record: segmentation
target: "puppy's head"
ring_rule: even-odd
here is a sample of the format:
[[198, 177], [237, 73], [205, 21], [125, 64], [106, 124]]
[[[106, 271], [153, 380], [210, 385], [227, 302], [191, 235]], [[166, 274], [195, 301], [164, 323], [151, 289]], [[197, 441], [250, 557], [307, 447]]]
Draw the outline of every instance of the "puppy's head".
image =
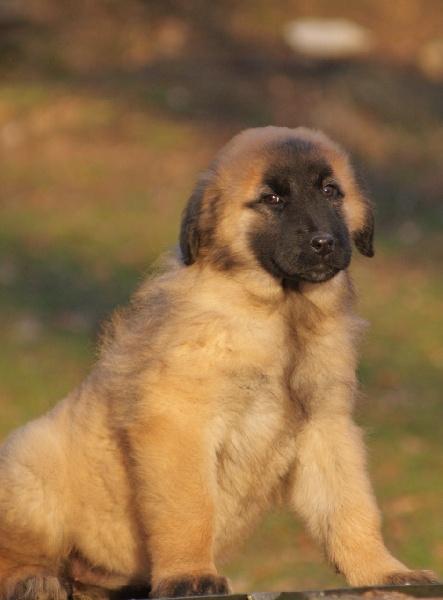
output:
[[185, 210], [181, 228], [180, 245], [184, 262], [187, 266], [203, 260], [218, 268], [262, 268], [279, 280], [319, 282], [326, 281], [350, 264], [352, 239], [359, 251], [366, 256], [373, 256], [374, 219], [371, 206], [358, 187], [351, 167], [344, 152], [322, 133], [301, 128], [294, 129], [271, 127], [246, 130], [232, 139], [216, 157], [207, 172], [203, 174]]

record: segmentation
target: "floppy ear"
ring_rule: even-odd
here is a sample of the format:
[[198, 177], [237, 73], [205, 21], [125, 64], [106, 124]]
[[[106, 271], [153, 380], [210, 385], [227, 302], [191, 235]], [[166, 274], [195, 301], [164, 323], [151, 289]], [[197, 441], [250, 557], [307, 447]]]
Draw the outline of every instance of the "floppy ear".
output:
[[182, 218], [179, 243], [184, 264], [188, 266], [195, 262], [200, 244], [200, 217], [202, 201], [206, 187], [206, 182], [200, 181], [187, 203]]
[[366, 209], [366, 218], [363, 227], [353, 234], [354, 243], [359, 252], [365, 256], [370, 257], [374, 256], [374, 249], [373, 244], [375, 220], [372, 207], [368, 202]]

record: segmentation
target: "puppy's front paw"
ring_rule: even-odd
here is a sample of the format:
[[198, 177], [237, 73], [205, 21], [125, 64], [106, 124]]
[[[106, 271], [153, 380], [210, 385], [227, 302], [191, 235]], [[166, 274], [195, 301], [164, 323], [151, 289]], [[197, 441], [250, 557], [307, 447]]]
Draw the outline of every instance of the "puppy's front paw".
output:
[[411, 585], [434, 584], [439, 583], [437, 575], [433, 572], [429, 570], [410, 570], [408, 571], [400, 571], [391, 573], [384, 578], [383, 585], [389, 586], [392, 585]]
[[181, 597], [215, 595], [229, 594], [230, 590], [228, 580], [224, 577], [212, 574], [205, 574], [200, 576], [190, 575], [185, 575], [165, 580], [158, 585], [151, 593], [151, 598]]

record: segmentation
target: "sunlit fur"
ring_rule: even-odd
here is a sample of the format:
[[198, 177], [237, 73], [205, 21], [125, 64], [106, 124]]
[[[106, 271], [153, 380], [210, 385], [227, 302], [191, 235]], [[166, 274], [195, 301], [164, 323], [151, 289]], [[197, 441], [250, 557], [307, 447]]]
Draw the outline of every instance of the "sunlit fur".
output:
[[[0, 449], [0, 600], [66, 600], [74, 589], [91, 585], [111, 589], [129, 585], [146, 585], [154, 596], [227, 593], [230, 584], [216, 572], [216, 563], [238, 545], [271, 507], [279, 505], [295, 510], [323, 550], [328, 561], [353, 585], [433, 582], [436, 577], [429, 571], [410, 571], [387, 552], [380, 535], [380, 517], [367, 476], [363, 437], [351, 418], [356, 394], [356, 347], [363, 324], [354, 314], [355, 291], [346, 266], [317, 284], [299, 278], [300, 254], [308, 251], [304, 240], [316, 233], [316, 214], [322, 214], [322, 226], [340, 219], [343, 244], [352, 239], [361, 253], [372, 256], [373, 219], [370, 204], [360, 191], [347, 158], [339, 147], [319, 132], [273, 127], [249, 130], [234, 138], [203, 174], [185, 210], [181, 234], [181, 253], [162, 274], [145, 281], [127, 309], [117, 314], [108, 325], [97, 364], [88, 379], [47, 414], [14, 432]], [[263, 200], [263, 174], [284, 161], [290, 184], [284, 212], [278, 213]], [[322, 204], [322, 182], [306, 174], [313, 164], [326, 164], [343, 193], [334, 205]], [[257, 256], [258, 244], [269, 244], [269, 251], [290, 265], [289, 279], [265, 269]], [[285, 248], [271, 234], [284, 231]], [[296, 226], [297, 214], [305, 224]], [[310, 197], [318, 208], [311, 211]]]

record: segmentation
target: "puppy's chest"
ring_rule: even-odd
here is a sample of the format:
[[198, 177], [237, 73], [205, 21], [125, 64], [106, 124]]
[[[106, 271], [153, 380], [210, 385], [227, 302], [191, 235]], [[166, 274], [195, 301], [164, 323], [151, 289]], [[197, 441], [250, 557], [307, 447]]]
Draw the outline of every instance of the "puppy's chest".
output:
[[229, 475], [227, 464], [236, 463], [236, 472], [242, 471], [245, 481], [257, 474], [266, 481], [271, 480], [268, 471], [283, 478], [295, 458], [297, 436], [310, 414], [310, 387], [303, 372], [304, 356], [309, 352], [302, 326], [292, 327], [288, 320], [276, 314], [274, 319], [269, 319], [269, 323], [262, 322], [248, 323], [237, 331], [235, 336], [227, 336], [224, 368], [218, 391], [218, 405], [225, 426], [224, 441], [220, 454], [222, 461], [220, 472]]
[[231, 391], [236, 397], [227, 398], [223, 413], [220, 417], [217, 456], [218, 509], [217, 514], [217, 552], [224, 554], [232, 543], [249, 530], [274, 503], [284, 498], [289, 474], [296, 458], [297, 433], [301, 423], [291, 411], [289, 401], [279, 383], [260, 372], [245, 374], [238, 373], [233, 377]]
[[230, 377], [226, 379], [222, 395], [219, 399], [220, 417], [220, 430], [218, 454], [218, 478], [221, 487], [240, 497], [250, 497], [252, 491], [259, 486], [261, 493], [266, 495], [271, 492], [280, 478], [284, 478], [295, 458], [296, 444], [296, 437], [303, 420], [299, 405], [293, 402], [290, 392], [286, 387], [282, 369], [269, 365], [261, 369], [251, 364], [230, 373]]

